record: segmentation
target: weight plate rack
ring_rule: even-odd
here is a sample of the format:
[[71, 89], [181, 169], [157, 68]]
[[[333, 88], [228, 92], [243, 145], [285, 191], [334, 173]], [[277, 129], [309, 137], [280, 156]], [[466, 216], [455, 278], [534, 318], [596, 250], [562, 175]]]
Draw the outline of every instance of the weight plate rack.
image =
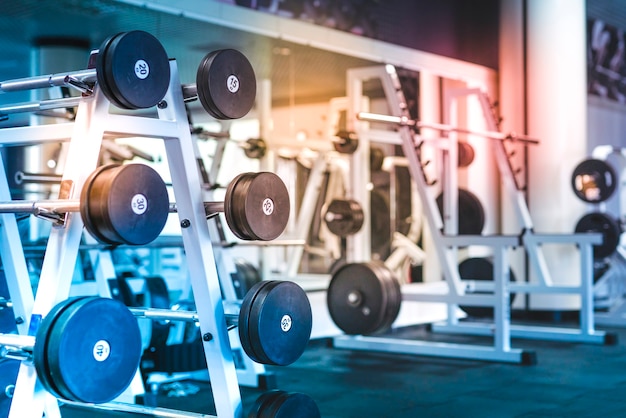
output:
[[[241, 412], [241, 398], [226, 320], [205, 204], [202, 198], [202, 182], [197, 166], [195, 144], [190, 132], [184, 101], [196, 96], [199, 89], [208, 94], [206, 85], [181, 85], [176, 59], [168, 60], [168, 66], [156, 65], [151, 67], [150, 78], [146, 77], [145, 65], [150, 66], [150, 59], [143, 60], [133, 55], [126, 70], [117, 68], [115, 53], [129, 47], [128, 43], [136, 37], [147, 39], [146, 35], [132, 32], [114, 36], [103, 43], [100, 70], [112, 64], [116, 70], [96, 83], [97, 70], [89, 69], [73, 73], [18, 80], [14, 83], [0, 83], [0, 91], [9, 91], [48, 87], [70, 84], [83, 92], [83, 96], [55, 102], [39, 102], [0, 109], [0, 115], [20, 111], [33, 111], [54, 106], [77, 106], [76, 118], [71, 122], [0, 129], [0, 146], [31, 145], [69, 141], [65, 169], [62, 176], [60, 199], [79, 201], [82, 188], [96, 168], [103, 139], [107, 134], [156, 138], [164, 141], [186, 256], [193, 294], [197, 304], [197, 321], [202, 332], [204, 352], [213, 389], [216, 410], [219, 417], [238, 417]], [[62, 224], [52, 229], [49, 235], [37, 290], [33, 295], [15, 215], [0, 212], [0, 251], [15, 314], [20, 338], [30, 336], [54, 306], [68, 298], [73, 274], [85, 225], [78, 212], [68, 212]], [[60, 415], [58, 402], [38, 384], [33, 363], [21, 362], [9, 417]], [[224, 91], [212, 92], [209, 113], [216, 117], [234, 118], [245, 114], [252, 104], [250, 85], [240, 93], [247, 102], [233, 110], [226, 107], [231, 97]], [[147, 98], [134, 96], [131, 85], [126, 85], [118, 71], [127, 72], [161, 86], [164, 79], [166, 88], [156, 96]], [[110, 112], [111, 105], [133, 109], [157, 105], [157, 118], [149, 118], [131, 112], [122, 114]], [[7, 175], [4, 165], [0, 163], [0, 201], [11, 202]], [[219, 53], [220, 62], [205, 64], [204, 71], [209, 71], [211, 65], [226, 72], [224, 60], [228, 54]], [[161, 51], [152, 44], [146, 49], [156, 54], [157, 62], [163, 62]], [[252, 69], [243, 67], [243, 72], [245, 77], [250, 77]], [[236, 67], [243, 65], [240, 56]], [[219, 76], [210, 83], [219, 82]], [[254, 231], [255, 225], [247, 225]]]

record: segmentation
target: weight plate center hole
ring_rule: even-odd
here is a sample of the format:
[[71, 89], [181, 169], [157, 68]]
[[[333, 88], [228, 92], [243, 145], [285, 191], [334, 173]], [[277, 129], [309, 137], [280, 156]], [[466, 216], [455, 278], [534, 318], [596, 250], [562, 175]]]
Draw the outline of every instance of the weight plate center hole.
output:
[[352, 307], [358, 307], [362, 304], [363, 298], [361, 292], [355, 291], [351, 291], [353, 292], [348, 293], [347, 298], [348, 305]]

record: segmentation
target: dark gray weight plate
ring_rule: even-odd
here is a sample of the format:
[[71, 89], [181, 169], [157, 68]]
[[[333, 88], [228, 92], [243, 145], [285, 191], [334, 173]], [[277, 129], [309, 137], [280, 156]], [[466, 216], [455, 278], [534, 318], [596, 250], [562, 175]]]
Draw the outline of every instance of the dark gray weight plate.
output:
[[333, 141], [333, 146], [336, 151], [343, 154], [353, 154], [358, 148], [359, 142], [356, 133], [347, 131], [340, 131], [336, 133], [336, 140]]
[[244, 173], [237, 176], [230, 182], [225, 195], [224, 208], [225, 217], [231, 231], [239, 238], [245, 240], [261, 240], [268, 241], [277, 238], [284, 230], [288, 222], [290, 211], [289, 195], [286, 187], [280, 178], [276, 174], [268, 172], [260, 172], [258, 173]]
[[[461, 279], [468, 280], [477, 280], [494, 281], [494, 276], [493, 265], [492, 261], [486, 258], [473, 257], [466, 259], [459, 264], [458, 268]], [[461, 306], [459, 307], [471, 317], [480, 318], [493, 318], [493, 307], [467, 306]], [[512, 270], [509, 270], [509, 282], [515, 282], [516, 278]], [[510, 293], [510, 304], [513, 304], [516, 294], [514, 293]], [[474, 292], [477, 293], [494, 293], [492, 292]]]
[[242, 258], [236, 258], [235, 261], [236, 273], [233, 278], [233, 282], [237, 299], [242, 300], [251, 288], [258, 283], [262, 281], [262, 279], [256, 267], [249, 262]]
[[333, 275], [327, 293], [327, 303], [330, 315], [335, 324], [348, 335], [368, 335], [382, 331], [392, 323], [399, 312], [400, 300], [399, 292], [396, 294], [390, 281], [393, 276], [381, 262], [372, 261], [367, 263], [358, 263], [346, 264], [339, 268]]
[[246, 141], [246, 147], [244, 148], [244, 152], [247, 157], [253, 159], [259, 159], [264, 157], [266, 153], [267, 149], [267, 145], [265, 141], [261, 138], [251, 138]]
[[138, 368], [141, 355], [141, 334], [136, 319], [122, 303], [113, 299], [94, 297], [86, 297], [73, 303], [60, 313], [49, 331], [46, 354], [50, 375], [62, 398], [79, 402], [96, 403], [108, 402], [119, 396], [130, 384]]
[[618, 221], [609, 214], [598, 212], [594, 212], [584, 215], [577, 223], [575, 229], [575, 233], [592, 232], [602, 233], [603, 243], [593, 246], [593, 255], [595, 259], [602, 259], [608, 257], [614, 253], [619, 245], [622, 229]]
[[475, 153], [474, 149], [472, 145], [466, 142], [461, 141], [457, 143], [458, 145], [458, 167], [467, 167], [473, 162], [475, 157]]
[[328, 205], [324, 218], [325, 223], [331, 233], [341, 237], [345, 237], [354, 234], [360, 230], [364, 221], [364, 214], [360, 204], [356, 201], [351, 199], [333, 199]]
[[303, 290], [293, 282], [285, 281], [264, 281], [254, 286], [248, 293], [244, 299], [239, 316], [239, 333], [242, 346], [251, 359], [262, 364], [286, 366], [296, 361], [302, 355], [309, 341], [312, 325], [312, 312], [308, 298]]
[[196, 82], [198, 97], [204, 109], [212, 116], [217, 119], [237, 119], [243, 117], [252, 109], [256, 96], [256, 78], [251, 64], [241, 52], [233, 49], [225, 49], [212, 52], [205, 56], [198, 68]]
[[120, 244], [141, 245], [149, 243], [158, 237], [165, 225], [169, 212], [169, 199], [166, 186], [159, 174], [148, 166], [141, 164], [130, 164], [126, 165], [109, 165], [100, 167], [87, 179], [81, 193], [81, 215], [86, 228], [98, 241], [109, 244]]
[[258, 398], [247, 416], [249, 418], [320, 418], [321, 414], [315, 402], [310, 396], [300, 393], [274, 390], [263, 394]]
[[[478, 197], [471, 192], [465, 189], [459, 188], [458, 191], [458, 235], [479, 235], [481, 234], [485, 224], [485, 214], [484, 209]], [[440, 194], [436, 200], [437, 205], [440, 212], [443, 216], [443, 194]]]
[[102, 43], [96, 62], [97, 79], [108, 99], [119, 107], [127, 109], [140, 109], [152, 107], [161, 101], [169, 88], [170, 74], [169, 59], [166, 52], [160, 42], [152, 35], [143, 31], [132, 31], [121, 33], [109, 38]]
[[576, 166], [572, 174], [571, 182], [572, 188], [576, 196], [582, 200], [589, 203], [599, 203], [604, 201], [611, 197], [617, 186], [617, 176], [614, 169], [605, 161], [591, 158], [583, 161]]

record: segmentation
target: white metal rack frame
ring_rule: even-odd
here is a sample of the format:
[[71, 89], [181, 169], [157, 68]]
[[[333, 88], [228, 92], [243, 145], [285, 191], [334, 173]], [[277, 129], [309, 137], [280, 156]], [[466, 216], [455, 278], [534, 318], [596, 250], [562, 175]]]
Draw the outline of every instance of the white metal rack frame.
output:
[[[334, 339], [335, 347], [400, 353], [485, 360], [527, 364], [533, 357], [530, 353], [511, 348], [511, 336], [519, 337], [580, 342], [607, 343], [607, 333], [595, 331], [593, 319], [593, 274], [592, 245], [602, 242], [600, 234], [536, 234], [522, 194], [515, 186], [502, 141], [493, 139], [497, 162], [505, 187], [516, 203], [516, 208], [525, 228], [521, 236], [494, 236], [451, 235], [450, 231], [456, 231], [455, 225], [444, 225], [430, 185], [427, 180], [417, 150], [424, 140], [409, 127], [410, 118], [395, 67], [387, 65], [349, 70], [347, 77], [349, 102], [348, 119], [352, 125], [348, 128], [356, 131], [360, 142], [359, 148], [354, 155], [357, 170], [353, 193], [366, 190], [362, 182], [370, 141], [384, 141], [401, 145], [422, 203], [425, 220], [432, 234], [436, 252], [447, 288], [446, 292], [428, 293], [428, 286], [410, 292], [408, 287], [403, 288], [403, 300], [446, 303], [448, 307], [448, 318], [444, 324], [434, 326], [432, 330], [490, 336], [494, 337], [492, 346], [391, 339], [372, 336], [342, 336]], [[510, 292], [532, 292], [576, 294], [581, 298], [580, 328], [541, 327], [515, 326], [510, 323]], [[579, 286], [554, 286], [540, 246], [546, 243], [576, 246], [579, 250], [581, 278]], [[376, 79], [381, 81], [391, 115], [404, 123], [397, 124], [397, 133], [370, 129], [368, 123], [358, 120], [357, 116], [362, 109], [364, 83]], [[457, 248], [471, 245], [489, 247], [493, 250], [494, 264], [494, 282], [461, 280], [458, 270]], [[531, 265], [537, 271], [540, 278], [539, 283], [510, 283], [508, 252], [517, 247], [523, 247], [528, 253]], [[494, 323], [480, 324], [460, 323], [455, 310], [460, 304], [468, 306], [494, 306]], [[456, 221], [457, 217], [456, 179], [448, 175], [443, 184], [451, 196], [443, 203], [449, 220]], [[451, 131], [447, 148], [449, 161], [456, 161], [456, 136]], [[352, 261], [369, 261], [367, 251], [356, 249], [352, 254]], [[473, 289], [494, 292], [490, 294], [472, 293]]]
[[[202, 185], [188, 123], [176, 61], [170, 60], [171, 73], [169, 88], [158, 108], [158, 117], [111, 113], [109, 102], [96, 85], [93, 95], [80, 100], [74, 122], [46, 125], [0, 129], [0, 146], [30, 145], [71, 140], [62, 181], [62, 190], [68, 190], [67, 194], [59, 197], [78, 198], [85, 179], [96, 167], [102, 139], [107, 135], [148, 137], [164, 140], [182, 231], [182, 235], [194, 297], [198, 301], [197, 308], [209, 376], [212, 383], [216, 414], [221, 417], [243, 417], [241, 397], [222, 304], [222, 295], [208, 225], [205, 214]], [[63, 228], [53, 228], [48, 240], [37, 291], [33, 297], [14, 215], [1, 215], [1, 254], [16, 315], [25, 321], [19, 325], [19, 333], [33, 335], [40, 321], [53, 306], [69, 296], [72, 276], [83, 231], [83, 223], [78, 213], [70, 213]], [[45, 391], [38, 381], [34, 366], [26, 361], [21, 363], [9, 417], [41, 416], [45, 409], [47, 418], [60, 416], [57, 400]], [[5, 173], [0, 173], [0, 194], [3, 200], [11, 200]]]

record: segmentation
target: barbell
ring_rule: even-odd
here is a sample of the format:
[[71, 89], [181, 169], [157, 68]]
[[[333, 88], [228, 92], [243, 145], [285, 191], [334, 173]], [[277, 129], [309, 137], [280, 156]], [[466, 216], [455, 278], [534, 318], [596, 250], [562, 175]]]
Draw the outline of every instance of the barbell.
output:
[[[225, 318], [229, 329], [237, 327], [242, 347], [248, 356], [256, 362], [268, 365], [286, 366], [297, 360], [303, 353], [309, 341], [312, 327], [312, 311], [307, 295], [301, 287], [290, 281], [271, 280], [259, 282], [250, 289], [241, 302], [224, 302]], [[197, 323], [199, 319], [197, 312], [182, 310], [129, 307], [129, 309], [136, 317], [160, 321], [178, 321]], [[204, 341], [209, 341], [212, 337], [206, 334], [201, 336]], [[158, 346], [152, 349], [158, 350]]]
[[[169, 59], [163, 46], [154, 36], [146, 32], [137, 30], [115, 34], [105, 39], [98, 50], [93, 52], [88, 69], [4, 81], [0, 83], [0, 92], [11, 92], [25, 90], [65, 86], [70, 86], [79, 90], [84, 97], [93, 94], [93, 85], [98, 84], [109, 101], [119, 108], [126, 109], [143, 109], [158, 105], [163, 99], [169, 87], [170, 81], [170, 70]], [[217, 119], [234, 119], [243, 117], [253, 107], [256, 94], [256, 78], [251, 64], [242, 53], [233, 49], [223, 49], [208, 53], [201, 61], [196, 76], [196, 83], [182, 85], [184, 101], [199, 99], [205, 111]], [[83, 98], [80, 97], [60, 98], [0, 107], [0, 116], [15, 113], [39, 111], [77, 106]]]
[[38, 379], [46, 390], [58, 398], [79, 402], [94, 403], [108, 402], [119, 396], [130, 384], [138, 368], [141, 356], [141, 334], [136, 319], [122, 303], [112, 299], [96, 297], [80, 297], [66, 300], [54, 306], [38, 325], [36, 336], [8, 334], [0, 334], [0, 357], [34, 362]]
[[[389, 329], [398, 316], [403, 297], [401, 287], [393, 272], [380, 261], [371, 261], [362, 263], [350, 263], [342, 265], [333, 272], [327, 293], [327, 305], [332, 320], [341, 330], [350, 335], [369, 335], [383, 332]], [[469, 282], [473, 280], [493, 280], [493, 265], [488, 259], [471, 258], [460, 263], [458, 267], [461, 279]], [[462, 308], [470, 315], [487, 316], [493, 312], [492, 308], [473, 304]], [[465, 294], [493, 293], [473, 291], [471, 283], [467, 283]], [[510, 271], [511, 281], [516, 280]], [[515, 295], [511, 294], [511, 304]]]
[[496, 131], [485, 131], [468, 129], [446, 124], [429, 122], [423, 122], [418, 120], [414, 120], [404, 116], [396, 116], [379, 114], [367, 112], [358, 112], [356, 118], [363, 121], [387, 123], [402, 126], [406, 126], [417, 129], [430, 129], [443, 132], [456, 132], [478, 136], [490, 139], [508, 141], [516, 141], [531, 144], [539, 144], [539, 140], [523, 134], [513, 133], [504, 133]]
[[[67, 199], [40, 201], [18, 201], [0, 202], [0, 213], [29, 213], [62, 225], [68, 212], [79, 212], [88, 232], [101, 243], [116, 245], [120, 244], [143, 245], [155, 240], [164, 228], [169, 213], [178, 211], [177, 203], [170, 203], [166, 186], [159, 174], [149, 166], [141, 164], [113, 165], [100, 166], [86, 180], [79, 200]], [[285, 185], [276, 174], [268, 172], [241, 173], [229, 183], [224, 201], [204, 202], [205, 211], [208, 218], [224, 211], [229, 227], [238, 238], [245, 240], [273, 240], [283, 232], [287, 224], [290, 212], [289, 195]], [[180, 223], [183, 227], [189, 226], [184, 220]]]
[[324, 221], [330, 232], [340, 237], [345, 237], [357, 233], [363, 225], [364, 219], [364, 213], [360, 204], [356, 201], [352, 199], [341, 199], [337, 198], [332, 200], [327, 206], [323, 217]]

